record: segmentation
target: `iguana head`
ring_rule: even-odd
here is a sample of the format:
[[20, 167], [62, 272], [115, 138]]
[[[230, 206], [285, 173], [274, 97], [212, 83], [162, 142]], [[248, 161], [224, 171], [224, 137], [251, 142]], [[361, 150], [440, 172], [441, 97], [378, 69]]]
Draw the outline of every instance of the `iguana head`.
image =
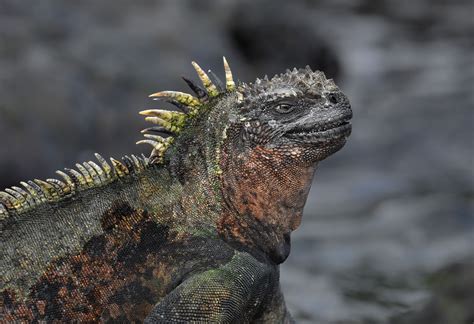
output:
[[[289, 70], [272, 78], [257, 79], [254, 83], [235, 83], [228, 65], [224, 58], [226, 77], [225, 87], [212, 73], [207, 74], [193, 61], [194, 66], [203, 84], [204, 89], [185, 79], [196, 93], [195, 97], [185, 93], [165, 91], [153, 94], [153, 98], [165, 98], [181, 108], [183, 112], [170, 112], [159, 110], [148, 110], [141, 112], [160, 127], [146, 131], [165, 131], [177, 133], [175, 149], [168, 162], [184, 184], [195, 180], [199, 181], [218, 182], [218, 189], [222, 198], [222, 212], [217, 224], [218, 231], [223, 238], [230, 242], [258, 247], [278, 263], [286, 259], [289, 252], [289, 233], [298, 227], [317, 163], [342, 148], [351, 132], [350, 120], [352, 113], [348, 99], [331, 80], [326, 79], [323, 73], [309, 68]], [[159, 161], [164, 157], [163, 153], [173, 140], [153, 135], [145, 135], [149, 140], [142, 141], [155, 146], [151, 157]]]
[[[275, 76], [270, 80], [266, 77], [249, 84], [241, 82], [236, 86], [229, 66], [224, 57], [226, 77], [225, 87], [209, 69], [209, 76], [194, 61], [193, 64], [204, 86], [205, 90], [188, 79], [184, 79], [195, 93], [195, 97], [189, 94], [175, 91], [162, 91], [149, 96], [155, 99], [164, 99], [178, 107], [181, 111], [169, 111], [157, 109], [146, 110], [139, 113], [147, 116], [145, 119], [160, 126], [148, 128], [143, 131], [148, 140], [139, 141], [155, 146], [151, 157], [161, 157], [173, 140], [173, 137], [164, 138], [153, 134], [155, 132], [173, 135], [179, 134], [198, 114], [225, 115], [220, 122], [225, 125], [225, 129], [239, 129], [241, 146], [246, 148], [264, 146], [293, 156], [293, 162], [312, 164], [323, 159], [342, 148], [351, 131], [350, 121], [352, 113], [348, 99], [339, 89], [331, 79], [327, 79], [321, 71], [311, 71], [309, 66], [303, 69], [294, 69]], [[299, 160], [294, 158], [297, 151], [303, 154]]]
[[348, 99], [339, 89], [331, 79], [327, 80], [322, 72], [314, 72], [309, 68], [288, 70], [284, 74], [276, 75], [270, 80], [266, 78], [262, 80], [258, 79], [254, 84], [242, 84], [238, 89], [243, 93], [239, 104], [242, 124], [241, 131], [243, 143], [249, 147], [261, 146], [288, 157], [287, 163], [311, 165], [325, 158], [340, 149], [344, 144], [351, 131], [350, 121], [352, 113]]

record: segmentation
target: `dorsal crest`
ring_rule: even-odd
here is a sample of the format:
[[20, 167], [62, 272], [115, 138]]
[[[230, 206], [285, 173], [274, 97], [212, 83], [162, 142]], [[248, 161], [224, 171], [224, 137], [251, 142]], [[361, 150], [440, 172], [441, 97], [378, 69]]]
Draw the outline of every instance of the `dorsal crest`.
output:
[[79, 191], [100, 187], [132, 174], [139, 173], [148, 168], [160, 164], [167, 149], [174, 142], [174, 137], [178, 135], [186, 125], [188, 120], [197, 116], [206, 104], [223, 94], [237, 90], [229, 65], [224, 56], [225, 88], [210, 70], [206, 73], [196, 62], [191, 62], [197, 73], [203, 87], [199, 86], [189, 79], [183, 78], [196, 95], [174, 91], [163, 91], [151, 94], [150, 97], [156, 100], [164, 100], [177, 107], [179, 111], [156, 109], [142, 110], [140, 114], [146, 116], [145, 120], [156, 125], [142, 130], [145, 139], [138, 141], [137, 144], [150, 144], [153, 148], [150, 157], [132, 155], [123, 157], [120, 161], [110, 157], [110, 164], [100, 155], [95, 153], [98, 163], [92, 161], [76, 164], [76, 169], [67, 169], [55, 171], [62, 179], [51, 179], [20, 182], [21, 186], [16, 186], [0, 191], [0, 220], [7, 218], [11, 212], [20, 213], [27, 211], [43, 203], [57, 202], [61, 200], [72, 196]]
[[[233, 79], [232, 72], [225, 57], [223, 59], [226, 82], [225, 83], [225, 89], [220, 83], [219, 79], [209, 70], [207, 74], [194, 60], [192, 64], [204, 88], [197, 85], [192, 81], [186, 78], [183, 78], [196, 95], [194, 96], [187, 93], [172, 91], [163, 91], [151, 94], [150, 97], [156, 100], [165, 100], [177, 106], [182, 111], [171, 111], [159, 109], [150, 109], [141, 111], [140, 114], [145, 115], [145, 120], [157, 125], [143, 130], [145, 140], [138, 141], [137, 144], [150, 144], [153, 148], [150, 158], [152, 162], [160, 162], [166, 150], [173, 141], [173, 136], [179, 134], [186, 124], [187, 120], [192, 118], [199, 114], [200, 110], [212, 99], [224, 93], [235, 91], [236, 87]], [[169, 136], [165, 138], [156, 133], [165, 134]], [[214, 83], [210, 75], [216, 80]]]

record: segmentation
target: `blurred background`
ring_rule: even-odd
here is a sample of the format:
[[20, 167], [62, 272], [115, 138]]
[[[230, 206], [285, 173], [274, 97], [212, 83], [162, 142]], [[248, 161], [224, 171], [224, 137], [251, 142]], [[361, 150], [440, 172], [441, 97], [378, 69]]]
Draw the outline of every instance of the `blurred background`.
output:
[[133, 145], [145, 123], [136, 112], [152, 105], [146, 95], [158, 90], [186, 90], [180, 75], [194, 76], [191, 59], [222, 74], [221, 56], [226, 55], [238, 79], [246, 81], [308, 64], [334, 78], [351, 100], [354, 112], [353, 135], [343, 150], [320, 165], [300, 229], [294, 233], [292, 253], [282, 268], [282, 284], [290, 310], [299, 323], [472, 323], [474, 319], [474, 180], [473, 169], [474, 147], [474, 9], [472, 0], [427, 0], [405, 1], [390, 0], [246, 1], [122, 1], [0, 0], [0, 189], [17, 184], [20, 180], [52, 177], [55, 170], [92, 158], [94, 152], [116, 157], [150, 150]]

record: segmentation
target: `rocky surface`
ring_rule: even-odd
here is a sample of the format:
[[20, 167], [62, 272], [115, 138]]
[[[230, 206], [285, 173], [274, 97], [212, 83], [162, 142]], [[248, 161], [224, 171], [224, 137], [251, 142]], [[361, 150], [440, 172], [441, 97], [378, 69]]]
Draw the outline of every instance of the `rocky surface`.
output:
[[134, 144], [144, 123], [136, 111], [151, 106], [145, 95], [160, 89], [186, 89], [177, 76], [193, 74], [189, 61], [193, 59], [220, 72], [220, 56], [225, 54], [241, 80], [250, 81], [257, 75], [272, 74], [288, 67], [309, 65], [322, 69], [335, 78], [351, 99], [355, 115], [353, 135], [344, 150], [321, 165], [311, 192], [302, 226], [293, 236], [292, 254], [282, 269], [282, 283], [289, 307], [300, 323], [469, 323], [473, 322], [474, 270], [474, 176], [473, 172], [474, 78], [472, 0], [371, 1], [367, 0], [273, 1], [103, 1], [64, 2], [59, 0], [25, 1], [3, 0], [0, 4], [0, 164], [0, 187], [10, 186], [23, 179], [51, 177], [54, 170], [91, 158], [93, 151], [115, 156], [140, 151]]

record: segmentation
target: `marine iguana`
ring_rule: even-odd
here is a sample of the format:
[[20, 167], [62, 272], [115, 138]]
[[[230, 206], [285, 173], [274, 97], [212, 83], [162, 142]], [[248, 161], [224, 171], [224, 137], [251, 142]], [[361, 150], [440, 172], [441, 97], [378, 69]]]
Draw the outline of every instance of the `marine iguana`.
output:
[[224, 57], [225, 85], [210, 70], [207, 74], [193, 61], [203, 87], [184, 79], [196, 95], [170, 91], [156, 92], [149, 97], [173, 103], [179, 110], [150, 109], [139, 112], [157, 126], [143, 130], [145, 139], [138, 142], [153, 146], [150, 157], [125, 156], [121, 161], [111, 158], [110, 164], [97, 153], [98, 164], [91, 161], [76, 165], [78, 170], [56, 171], [63, 179], [33, 180], [0, 192], [0, 218], [1, 240], [0, 263], [1, 285], [1, 321], [92, 322], [236, 322], [287, 323], [292, 321], [279, 286], [279, 264], [285, 261], [290, 251], [290, 233], [298, 227], [317, 163], [342, 148], [350, 134], [352, 113], [348, 99], [324, 73], [308, 68], [289, 70], [272, 78], [258, 79], [253, 83], [234, 82], [229, 66]]

